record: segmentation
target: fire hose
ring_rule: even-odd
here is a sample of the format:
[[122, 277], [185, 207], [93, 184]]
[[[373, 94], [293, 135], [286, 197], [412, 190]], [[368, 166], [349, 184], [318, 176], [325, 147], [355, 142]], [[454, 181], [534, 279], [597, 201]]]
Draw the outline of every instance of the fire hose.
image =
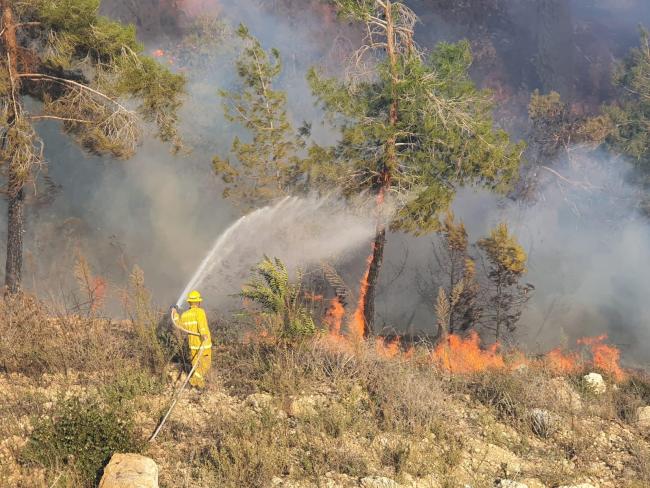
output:
[[[203, 339], [195, 357], [196, 359], [195, 363], [182, 384], [175, 394], [169, 407], [166, 413], [149, 439], [148, 442], [153, 442], [159, 433], [174, 409], [183, 392], [198, 366], [201, 359], [205, 344], [205, 339]], [[201, 335], [197, 333], [184, 329], [178, 325], [178, 313], [175, 308], [172, 308], [171, 315], [172, 324], [178, 329], [186, 334], [201, 337]]]

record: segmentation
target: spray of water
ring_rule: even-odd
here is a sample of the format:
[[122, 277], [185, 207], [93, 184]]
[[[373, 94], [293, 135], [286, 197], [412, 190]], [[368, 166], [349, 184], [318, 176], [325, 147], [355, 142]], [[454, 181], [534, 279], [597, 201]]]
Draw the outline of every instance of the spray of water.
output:
[[214, 244], [198, 267], [194, 274], [188, 282], [186, 286], [179, 296], [175, 306], [180, 307], [190, 291], [200, 285], [206, 275], [210, 274], [213, 269], [224, 256], [223, 249], [233, 234], [236, 234], [238, 228], [248, 221], [254, 221], [258, 218], [267, 214], [272, 213], [284, 207], [286, 203], [295, 200], [290, 197], [286, 197], [273, 206], [269, 206], [258, 209], [250, 214], [241, 217], [227, 228], [216, 240]]
[[371, 212], [363, 208], [363, 204], [355, 205], [355, 212], [342, 200], [334, 197], [324, 198], [305, 198], [287, 197], [270, 206], [259, 209], [237, 220], [220, 235], [199, 266], [178, 299], [177, 305], [180, 306], [187, 294], [193, 289], [199, 289], [203, 295], [208, 297], [210, 305], [219, 308], [226, 307], [250, 276], [251, 270], [265, 255], [280, 258], [290, 271], [326, 260], [332, 261], [369, 242], [374, 232], [374, 221]]

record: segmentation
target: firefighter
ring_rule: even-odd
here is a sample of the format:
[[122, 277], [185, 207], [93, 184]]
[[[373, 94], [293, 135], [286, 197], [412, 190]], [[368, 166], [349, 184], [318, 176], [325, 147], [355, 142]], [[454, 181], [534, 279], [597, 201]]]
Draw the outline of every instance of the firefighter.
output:
[[205, 388], [205, 377], [209, 370], [211, 365], [211, 336], [205, 311], [200, 306], [202, 299], [201, 294], [197, 291], [191, 291], [187, 298], [190, 308], [180, 316], [180, 321], [182, 328], [189, 332], [188, 339], [189, 353], [193, 368], [198, 363], [194, 373], [190, 379], [190, 384], [195, 387], [200, 388]]

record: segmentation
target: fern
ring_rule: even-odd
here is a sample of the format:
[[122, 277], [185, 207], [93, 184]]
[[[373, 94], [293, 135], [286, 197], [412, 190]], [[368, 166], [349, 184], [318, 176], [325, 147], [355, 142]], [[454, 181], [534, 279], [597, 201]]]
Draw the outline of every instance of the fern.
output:
[[253, 313], [268, 327], [273, 335], [282, 338], [291, 338], [299, 336], [310, 335], [315, 332], [315, 324], [312, 316], [304, 305], [304, 298], [301, 285], [302, 278], [299, 272], [295, 283], [292, 283], [285, 265], [277, 258], [265, 257], [254, 269], [254, 276], [242, 289], [240, 296], [245, 299], [257, 305], [259, 309]]

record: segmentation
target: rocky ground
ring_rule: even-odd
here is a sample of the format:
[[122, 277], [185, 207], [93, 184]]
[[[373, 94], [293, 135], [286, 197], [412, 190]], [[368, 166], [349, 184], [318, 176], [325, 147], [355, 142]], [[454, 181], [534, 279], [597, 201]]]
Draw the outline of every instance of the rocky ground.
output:
[[[456, 377], [397, 360], [347, 358], [287, 352], [245, 354], [249, 362], [222, 347], [207, 391], [185, 393], [158, 438], [140, 450], [158, 464], [160, 487], [249, 486], [288, 487], [461, 487], [554, 488], [558, 487], [633, 488], [650, 487], [650, 408], [638, 401], [644, 395], [624, 396], [627, 386], [619, 386], [608, 380], [595, 386], [579, 377], [561, 377], [528, 370]], [[9, 487], [74, 486], [87, 482], [75, 477], [74, 459], [63, 457], [45, 466], [23, 461], [21, 455], [37, 423], [50, 415], [63, 398], [106, 396], [106, 386], [120, 381], [115, 375], [67, 373], [34, 378], [15, 373], [0, 375], [0, 485]], [[151, 434], [181, 379], [176, 366], [169, 366], [167, 377], [158, 388], [137, 388], [120, 400], [120, 408], [133, 416], [137, 436], [143, 441]]]

